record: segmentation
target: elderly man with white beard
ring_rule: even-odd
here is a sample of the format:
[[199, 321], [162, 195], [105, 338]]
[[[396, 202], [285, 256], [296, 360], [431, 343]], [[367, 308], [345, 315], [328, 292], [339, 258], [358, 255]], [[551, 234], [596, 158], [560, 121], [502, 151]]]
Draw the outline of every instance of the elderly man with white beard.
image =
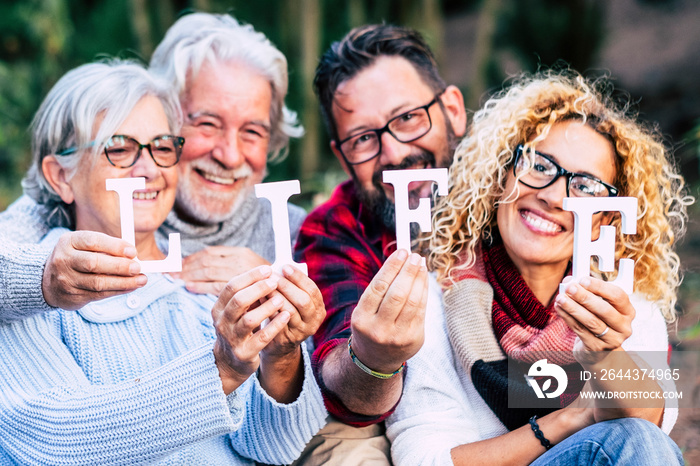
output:
[[[250, 25], [240, 25], [230, 16], [199, 13], [183, 17], [171, 27], [151, 59], [150, 69], [170, 81], [180, 95], [185, 121], [182, 132], [186, 142], [180, 164], [177, 201], [173, 210], [160, 231], [165, 237], [172, 232], [180, 232], [184, 258], [182, 277], [191, 291], [218, 293], [231, 276], [231, 271], [240, 272], [274, 259], [274, 243], [270, 203], [255, 196], [253, 186], [263, 181], [268, 161], [278, 160], [286, 151], [289, 138], [301, 136], [303, 132], [294, 113], [283, 104], [287, 89], [287, 63], [283, 54]], [[302, 208], [289, 205], [290, 232], [294, 243], [305, 214]]]
[[[263, 34], [227, 15], [196, 13], [182, 17], [171, 27], [153, 55], [150, 65], [151, 71], [167, 79], [179, 93], [184, 115], [183, 135], [186, 141], [179, 167], [178, 195], [175, 207], [158, 233], [165, 242], [170, 232], [180, 232], [184, 259], [180, 277], [192, 292], [218, 294], [231, 277], [261, 264], [273, 262], [275, 251], [269, 201], [256, 198], [253, 187], [264, 179], [267, 162], [277, 160], [286, 153], [289, 138], [302, 136], [303, 131], [294, 113], [284, 105], [288, 84], [286, 58]], [[74, 232], [49, 252], [34, 244], [53, 226], [62, 226], [63, 220], [48, 212], [26, 193], [0, 215], [0, 282], [4, 291], [0, 294], [0, 320], [20, 319], [38, 311], [56, 308], [76, 309], [94, 300], [129, 292], [144, 285], [147, 281], [135, 259], [136, 250], [123, 240], [92, 232]], [[295, 240], [305, 213], [301, 208], [290, 205], [288, 209], [292, 244]]]

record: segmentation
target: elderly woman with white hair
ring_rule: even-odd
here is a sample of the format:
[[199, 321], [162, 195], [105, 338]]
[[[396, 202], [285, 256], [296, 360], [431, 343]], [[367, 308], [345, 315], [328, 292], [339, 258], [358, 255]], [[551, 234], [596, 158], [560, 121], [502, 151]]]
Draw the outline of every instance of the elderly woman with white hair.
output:
[[[272, 273], [267, 265], [232, 278], [217, 300], [209, 295], [193, 295], [168, 274], [148, 274], [148, 284], [134, 292], [91, 303], [75, 312], [57, 309], [0, 326], [0, 463], [56, 464], [61, 463], [130, 464], [140, 462], [171, 464], [252, 464], [256, 462], [281, 464], [293, 461], [327, 417], [304, 348], [300, 364], [292, 368], [293, 378], [282, 378], [268, 368], [267, 361], [299, 350], [299, 342], [315, 331], [324, 316], [319, 312], [303, 326], [287, 326], [288, 322], [301, 319], [296, 309], [308, 305], [317, 310], [320, 296], [302, 296], [299, 287], [308, 279], [299, 272], [284, 279]], [[134, 191], [135, 250], [140, 260], [159, 260], [165, 257], [154, 234], [172, 208], [175, 197], [178, 163], [184, 141], [178, 134], [181, 119], [177, 97], [164, 84], [138, 64], [118, 60], [81, 66], [66, 74], [47, 95], [33, 123], [33, 164], [24, 187], [44, 208], [54, 228], [43, 238], [42, 244], [51, 249], [61, 238], [70, 237], [69, 229], [90, 230], [117, 237], [120, 233], [118, 195], [106, 190], [105, 179], [145, 177], [145, 189]]]

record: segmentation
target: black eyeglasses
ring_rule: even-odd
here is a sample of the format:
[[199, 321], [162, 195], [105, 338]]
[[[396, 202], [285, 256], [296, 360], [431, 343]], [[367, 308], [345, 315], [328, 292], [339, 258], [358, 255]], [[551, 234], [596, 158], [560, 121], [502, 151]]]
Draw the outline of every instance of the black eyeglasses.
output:
[[567, 180], [566, 190], [567, 196], [578, 197], [616, 197], [619, 189], [589, 175], [570, 172], [564, 169], [546, 155], [533, 150], [534, 155], [532, 159], [523, 153], [524, 149], [522, 145], [518, 145], [515, 150], [515, 160], [513, 168], [513, 172], [520, 182], [533, 189], [542, 189], [552, 185], [560, 176], [565, 176]]
[[[179, 136], [167, 135], [158, 136], [145, 145], [130, 136], [120, 135], [113, 136], [105, 143], [104, 152], [110, 164], [119, 168], [131, 168], [137, 161], [145, 147], [156, 165], [162, 168], [168, 168], [177, 164], [180, 158], [185, 139]], [[93, 141], [81, 147], [73, 147], [57, 152], [56, 155], [69, 155], [74, 153], [81, 149], [87, 148], [95, 145], [96, 141]]]
[[431, 130], [432, 124], [429, 112], [429, 108], [437, 102], [444, 91], [440, 91], [428, 104], [412, 109], [389, 120], [385, 126], [379, 129], [369, 130], [337, 142], [337, 146], [342, 156], [349, 165], [356, 165], [364, 163], [378, 156], [381, 151], [381, 138], [384, 132], [388, 132], [398, 141], [402, 143], [412, 142], [422, 137]]

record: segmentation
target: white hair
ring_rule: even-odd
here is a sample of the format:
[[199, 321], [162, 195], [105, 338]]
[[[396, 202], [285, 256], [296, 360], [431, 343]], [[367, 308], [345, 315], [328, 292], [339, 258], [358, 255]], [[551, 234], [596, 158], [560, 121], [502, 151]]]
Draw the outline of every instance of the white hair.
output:
[[[32, 164], [22, 183], [25, 193], [48, 208], [49, 214], [48, 222], [53, 226], [73, 226], [72, 209], [63, 202], [47, 181], [42, 170], [42, 161], [47, 156], [69, 150], [67, 155], [57, 155], [56, 159], [67, 172], [68, 179], [75, 175], [77, 167], [82, 159], [87, 156], [93, 157], [102, 151], [104, 144], [116, 131], [140, 100], [147, 96], [155, 96], [162, 103], [170, 129], [175, 134], [179, 133], [182, 122], [182, 116], [177, 96], [165, 81], [154, 76], [142, 65], [134, 61], [119, 59], [111, 59], [80, 66], [66, 73], [51, 89], [39, 108], [32, 122]], [[100, 126], [93, 135], [94, 123], [101, 117]]]
[[272, 93], [272, 99], [270, 111], [271, 129], [269, 152], [269, 161], [280, 160], [286, 155], [289, 137], [302, 137], [303, 129], [297, 120], [297, 114], [286, 107], [284, 102], [288, 89], [287, 59], [262, 33], [258, 32], [250, 25], [241, 24], [234, 18], [225, 14], [194, 13], [182, 17], [172, 25], [153, 54], [150, 64], [151, 71], [162, 76], [170, 82], [181, 97], [187, 88], [187, 80], [195, 77], [205, 62], [214, 65], [218, 63], [235, 61], [252, 67], [269, 81]]

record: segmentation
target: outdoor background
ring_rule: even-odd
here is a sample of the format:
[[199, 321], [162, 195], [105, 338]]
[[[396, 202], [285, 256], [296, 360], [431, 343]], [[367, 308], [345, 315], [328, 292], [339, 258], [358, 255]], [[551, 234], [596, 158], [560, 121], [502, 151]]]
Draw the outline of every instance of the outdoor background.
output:
[[[228, 12], [266, 34], [288, 57], [290, 74], [289, 107], [299, 112], [307, 136], [292, 144], [289, 158], [270, 169], [269, 180], [302, 179], [302, 194], [291, 200], [309, 208], [323, 199], [344, 176], [330, 151], [310, 84], [319, 55], [334, 41], [340, 39], [350, 28], [364, 23], [384, 21], [418, 28], [435, 50], [446, 82], [458, 85], [465, 94], [467, 108], [477, 109], [489, 93], [499, 88], [509, 75], [552, 65], [562, 60], [587, 75], [611, 74], [617, 85], [631, 94], [643, 119], [660, 126], [689, 184], [692, 196], [699, 197], [700, 155], [700, 0], [252, 0], [0, 0], [0, 212], [21, 194], [20, 181], [30, 162], [28, 126], [44, 95], [63, 73], [81, 64], [107, 55], [147, 59], [176, 17], [189, 10]], [[700, 349], [700, 206], [691, 206], [688, 234], [679, 247], [686, 277], [679, 297], [680, 322], [670, 329], [675, 351]], [[684, 451], [688, 464], [700, 464], [700, 409], [683, 410], [672, 436]], [[700, 391], [700, 377], [695, 383], [696, 392]]]

